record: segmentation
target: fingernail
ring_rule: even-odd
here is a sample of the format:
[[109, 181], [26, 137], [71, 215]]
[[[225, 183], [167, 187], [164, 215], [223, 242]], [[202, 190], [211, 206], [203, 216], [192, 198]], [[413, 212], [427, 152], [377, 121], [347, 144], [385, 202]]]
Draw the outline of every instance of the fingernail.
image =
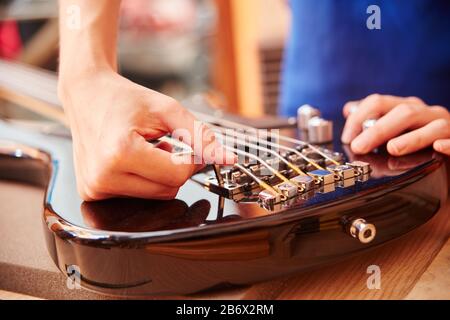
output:
[[355, 138], [351, 144], [351, 148], [353, 152], [362, 154], [367, 152], [367, 145], [364, 140], [359, 137]]
[[343, 135], [342, 133], [341, 139], [342, 143], [347, 144], [348, 144], [352, 141], [353, 137], [353, 133], [351, 129], [349, 128], [344, 128]]
[[352, 103], [352, 104], [349, 109], [349, 115], [354, 113], [358, 111], [359, 105], [358, 103]]
[[400, 140], [392, 140], [388, 142], [388, 146], [387, 147], [389, 152], [394, 155], [402, 155], [402, 151], [406, 148], [406, 144]]
[[434, 149], [438, 152], [443, 152], [444, 149], [442, 144], [438, 142], [434, 143]]

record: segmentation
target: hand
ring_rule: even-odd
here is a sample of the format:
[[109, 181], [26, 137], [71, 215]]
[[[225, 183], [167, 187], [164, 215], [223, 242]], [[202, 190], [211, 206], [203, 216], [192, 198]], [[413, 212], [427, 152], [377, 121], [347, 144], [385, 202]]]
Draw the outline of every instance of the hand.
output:
[[[383, 95], [372, 95], [361, 101], [347, 103], [344, 107], [343, 113], [347, 120], [342, 136], [342, 143], [351, 144], [352, 151], [357, 154], [365, 154], [387, 142], [387, 149], [390, 154], [397, 156], [409, 154], [432, 145], [436, 151], [450, 155], [450, 113], [444, 107], [436, 106], [428, 106], [418, 98], [412, 97], [406, 98]], [[364, 121], [369, 119], [379, 119], [374, 126], [362, 132], [362, 125]]]
[[[171, 199], [175, 197], [179, 189], [201, 166], [193, 163], [179, 164], [174, 160], [170, 145], [164, 143], [154, 146], [146, 141], [153, 140], [179, 129], [187, 130], [194, 138], [194, 123], [197, 119], [176, 101], [166, 96], [140, 86], [122, 77], [112, 70], [97, 70], [76, 79], [64, 79], [60, 82], [59, 93], [71, 126], [77, 187], [82, 198], [87, 201], [98, 200], [120, 196], [157, 199]], [[208, 147], [221, 152], [212, 152], [213, 156], [225, 155], [226, 159], [211, 159], [215, 161], [234, 162], [235, 156], [223, 150], [222, 146], [214, 140], [214, 136], [208, 128], [202, 127], [199, 135], [202, 140], [202, 147], [200, 153]], [[204, 161], [203, 154], [197, 155]]]

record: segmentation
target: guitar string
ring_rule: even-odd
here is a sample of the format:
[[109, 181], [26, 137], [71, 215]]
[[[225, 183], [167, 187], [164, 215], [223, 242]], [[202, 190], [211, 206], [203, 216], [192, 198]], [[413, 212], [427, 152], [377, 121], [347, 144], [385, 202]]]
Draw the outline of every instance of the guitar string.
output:
[[[240, 139], [235, 136], [234, 137], [238, 139], [233, 139], [233, 142], [240, 145], [247, 146], [251, 148], [258, 149], [264, 152], [270, 153], [279, 159], [289, 167], [300, 175], [308, 175], [302, 171], [299, 167], [292, 163], [288, 161], [277, 152], [259, 145], [248, 142], [244, 140]], [[222, 132], [218, 131], [214, 131], [218, 134], [224, 135], [223, 134], [227, 135], [227, 133]], [[226, 144], [227, 140], [222, 137], [222, 141], [226, 142], [223, 144]]]
[[316, 168], [320, 170], [325, 170], [323, 167], [318, 164], [313, 160], [309, 158], [297, 150], [286, 146], [265, 140], [259, 138], [255, 136], [250, 136], [243, 133], [235, 132], [236, 131], [231, 132], [227, 132], [225, 128], [213, 125], [209, 125], [215, 130], [217, 130], [221, 132], [225, 132], [227, 134], [231, 134], [237, 137], [242, 137], [251, 139], [256, 142], [266, 144], [273, 147], [277, 148], [294, 153], [298, 156], [300, 157]]
[[[302, 191], [304, 188], [286, 177], [261, 158], [251, 153], [246, 152], [236, 148], [225, 145], [224, 144], [224, 148], [235, 153], [254, 159], [265, 167], [277, 177], [282, 181], [288, 183], [293, 184], [297, 187]], [[273, 187], [263, 181], [255, 175], [249, 170], [240, 164], [233, 165], [242, 172], [246, 174], [259, 185], [259, 186], [273, 194], [278, 195], [284, 200], [287, 199], [285, 195], [275, 187]], [[185, 149], [187, 154], [193, 154], [192, 148], [186, 144], [176, 139], [172, 138], [168, 136], [164, 136], [158, 140], [172, 144], [177, 147]], [[220, 180], [220, 173], [215, 170], [216, 175]]]
[[288, 198], [277, 189], [279, 188], [273, 187], [271, 186], [252, 173], [252, 172], [240, 164], [236, 164], [235, 166], [242, 172], [246, 174], [250, 177], [257, 183], [259, 184], [259, 186], [268, 191], [274, 195], [279, 195], [280, 197], [283, 201], [287, 199]]
[[[224, 144], [224, 147], [228, 150], [245, 156], [253, 159], [260, 163], [281, 180], [287, 183], [293, 184], [302, 190], [304, 188], [298, 185], [298, 183], [291, 181], [265, 161], [259, 157], [236, 148], [229, 147]], [[238, 139], [235, 142], [240, 145], [252, 147], [274, 155], [300, 175], [307, 175], [297, 166], [288, 161], [276, 152], [272, 150]], [[310, 144], [305, 142], [276, 134], [270, 131], [269, 136], [273, 137], [299, 145], [309, 147], [314, 151], [336, 164], [340, 164], [339, 163]], [[262, 142], [294, 153], [301, 157], [309, 163], [319, 169], [323, 169], [322, 167], [295, 149], [285, 146], [267, 141]], [[255, 132], [267, 134], [266, 131], [260, 130], [247, 126], [238, 124], [227, 120], [219, 119], [214, 119], [215, 121], [219, 120], [222, 124], [229, 127], [239, 129], [247, 129], [251, 133]], [[171, 143], [183, 149], [187, 148], [189, 153], [193, 153], [192, 149], [184, 143], [178, 140], [166, 136], [159, 140]], [[246, 174], [262, 187], [267, 190], [273, 193], [273, 188], [267, 188], [269, 185], [265, 183], [255, 175], [246, 169], [244, 172]], [[227, 129], [204, 121], [214, 128], [216, 133], [224, 134], [223, 130]], [[244, 137], [252, 137], [253, 140], [257, 142], [262, 140], [257, 138], [256, 133], [254, 136], [250, 134]], [[198, 117], [211, 118], [210, 116], [195, 112]], [[234, 133], [231, 134], [235, 137], [242, 136], [242, 134]], [[237, 168], [242, 172], [243, 165], [238, 165]], [[225, 135], [230, 135], [230, 132], [225, 131]], [[283, 196], [282, 192], [276, 191], [281, 196]], [[217, 175], [219, 171], [215, 170]]]
[[[253, 127], [237, 123], [224, 119], [219, 119], [209, 115], [196, 111], [190, 111], [200, 119], [205, 122], [212, 125], [217, 124], [221, 125], [223, 127], [227, 127], [236, 129], [247, 130], [249, 133], [254, 135], [267, 134], [267, 131], [259, 129], [253, 128]], [[336, 165], [340, 165], [340, 163], [333, 159], [316, 147], [307, 142], [292, 138], [282, 135], [269, 132], [269, 136], [287, 142], [294, 144], [308, 147]]]
[[[229, 150], [253, 159], [260, 163], [270, 171], [283, 182], [295, 185], [301, 192], [304, 188], [297, 183], [287, 178], [277, 170], [276, 170], [269, 164], [266, 161], [255, 155], [238, 149], [227, 146], [223, 143], [225, 148]], [[300, 175], [310, 175], [305, 173], [297, 166], [288, 161], [276, 152], [272, 150], [238, 139], [234, 141], [238, 144], [258, 149], [265, 152], [272, 154], [281, 160], [289, 167]], [[180, 141], [167, 136], [165, 136], [158, 140], [170, 143], [182, 149], [187, 149], [189, 154], [193, 153], [192, 148], [186, 144]], [[296, 150], [291, 148], [285, 147], [279, 144], [271, 143], [269, 144], [276, 147], [281, 147], [286, 150], [290, 150], [294, 151], [309, 163], [313, 165], [317, 168], [322, 169], [319, 165]], [[265, 183], [261, 184], [261, 179], [257, 178], [254, 174], [248, 175], [249, 170], [245, 170], [245, 173], [263, 188], [273, 193], [273, 188], [267, 188], [268, 184]], [[221, 133], [216, 130], [214, 132], [223, 134], [224, 128], [209, 124], [210, 126], [221, 129]], [[242, 167], [241, 165], [235, 166], [242, 172]], [[256, 141], [260, 140], [255, 136], [251, 137]], [[215, 170], [217, 176], [220, 172], [219, 170]], [[276, 191], [281, 196], [283, 196], [282, 192]], [[232, 134], [236, 137], [238, 135]], [[219, 181], [220, 177], [218, 177]]]
[[236, 148], [225, 145], [224, 144], [224, 148], [228, 150], [236, 153], [253, 159], [260, 163], [270, 171], [282, 181], [287, 183], [291, 183], [291, 181], [277, 170], [275, 169], [269, 164], [264, 160], [257, 156], [251, 153], [246, 152]]

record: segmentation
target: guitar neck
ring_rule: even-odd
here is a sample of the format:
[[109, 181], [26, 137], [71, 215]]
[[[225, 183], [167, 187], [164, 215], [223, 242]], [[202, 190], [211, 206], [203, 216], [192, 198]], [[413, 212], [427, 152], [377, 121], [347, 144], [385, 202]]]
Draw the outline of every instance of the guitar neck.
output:
[[0, 99], [8, 101], [23, 107], [39, 114], [67, 125], [67, 120], [57, 95], [57, 76], [51, 72], [17, 63], [0, 60]]

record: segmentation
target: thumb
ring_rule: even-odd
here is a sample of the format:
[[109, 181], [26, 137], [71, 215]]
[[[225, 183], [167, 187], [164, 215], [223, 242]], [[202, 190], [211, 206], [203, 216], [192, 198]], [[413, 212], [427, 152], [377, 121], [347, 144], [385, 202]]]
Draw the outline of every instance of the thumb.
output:
[[172, 137], [190, 146], [193, 150], [196, 164], [218, 164], [229, 165], [233, 164], [238, 160], [235, 154], [225, 149], [222, 145], [216, 138], [214, 131], [203, 122], [199, 120], [192, 114], [178, 103], [175, 103], [166, 114], [165, 112], [163, 121], [167, 127], [168, 131], [172, 134]]

